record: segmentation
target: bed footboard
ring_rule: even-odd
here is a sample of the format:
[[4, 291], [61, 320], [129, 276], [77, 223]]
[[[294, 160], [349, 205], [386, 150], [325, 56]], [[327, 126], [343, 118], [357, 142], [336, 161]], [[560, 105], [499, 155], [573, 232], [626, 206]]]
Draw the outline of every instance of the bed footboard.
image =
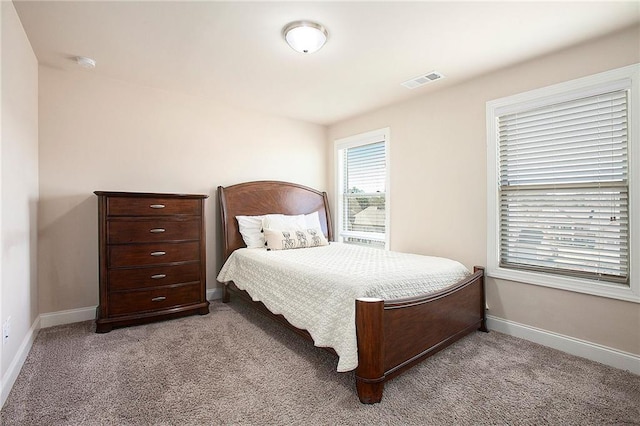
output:
[[474, 274], [453, 287], [424, 297], [389, 300], [363, 298], [356, 300], [356, 321], [359, 365], [356, 370], [356, 386], [359, 398], [364, 403], [376, 403], [381, 401], [385, 381], [391, 378], [475, 330], [487, 331], [485, 313], [484, 268], [474, 267]]

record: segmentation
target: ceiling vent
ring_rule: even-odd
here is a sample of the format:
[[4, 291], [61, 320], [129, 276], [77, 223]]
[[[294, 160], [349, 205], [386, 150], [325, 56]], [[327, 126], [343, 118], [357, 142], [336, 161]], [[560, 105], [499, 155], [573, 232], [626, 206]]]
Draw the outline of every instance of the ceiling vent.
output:
[[444, 78], [442, 74], [436, 71], [432, 71], [424, 75], [419, 76], [404, 82], [400, 84], [409, 89], [413, 89], [421, 86], [428, 83]]

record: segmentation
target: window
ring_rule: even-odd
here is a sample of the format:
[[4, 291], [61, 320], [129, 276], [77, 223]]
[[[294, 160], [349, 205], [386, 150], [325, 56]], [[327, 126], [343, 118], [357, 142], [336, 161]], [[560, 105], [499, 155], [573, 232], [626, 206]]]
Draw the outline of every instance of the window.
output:
[[490, 276], [640, 302], [640, 288], [638, 270], [638, 239], [640, 178], [634, 170], [640, 165], [637, 114], [640, 94], [638, 90], [640, 67], [636, 65], [487, 103], [489, 199], [488, 272]]
[[388, 164], [389, 148], [389, 129], [386, 128], [335, 141], [335, 150], [337, 209], [337, 232], [338, 241], [381, 248], [388, 248], [389, 223], [389, 196], [388, 192], [389, 182]]

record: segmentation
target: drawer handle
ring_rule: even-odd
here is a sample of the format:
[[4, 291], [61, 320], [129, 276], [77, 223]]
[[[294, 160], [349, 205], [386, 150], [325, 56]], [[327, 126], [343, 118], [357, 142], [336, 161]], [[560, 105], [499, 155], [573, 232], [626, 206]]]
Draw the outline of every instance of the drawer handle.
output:
[[157, 275], [152, 275], [151, 278], [154, 279], [162, 279], [166, 277], [166, 274], [155, 274]]
[[162, 296], [158, 296], [160, 297], [155, 297], [151, 299], [153, 302], [157, 302], [166, 300], [166, 297]]
[[150, 205], [150, 208], [156, 209], [160, 209], [165, 208], [165, 205], [163, 204], [154, 204]]
[[153, 229], [152, 229], [148, 232], [155, 233], [164, 233], [166, 230], [163, 228], [155, 228]]
[[153, 256], [162, 256], [166, 254], [166, 252], [162, 251], [158, 251], [154, 252], [151, 252], [150, 255]]

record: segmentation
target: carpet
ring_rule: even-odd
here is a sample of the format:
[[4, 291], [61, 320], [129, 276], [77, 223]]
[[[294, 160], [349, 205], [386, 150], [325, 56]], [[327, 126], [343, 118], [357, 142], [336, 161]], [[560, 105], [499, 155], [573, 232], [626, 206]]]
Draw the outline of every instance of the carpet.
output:
[[382, 403], [373, 405], [362, 405], [356, 396], [353, 373], [336, 373], [336, 356], [320, 349], [235, 299], [229, 304], [212, 302], [210, 314], [119, 329], [97, 335], [92, 321], [41, 329], [0, 415], [3, 425], [426, 425], [611, 425], [640, 424], [640, 376], [496, 332], [471, 334], [386, 384]]

